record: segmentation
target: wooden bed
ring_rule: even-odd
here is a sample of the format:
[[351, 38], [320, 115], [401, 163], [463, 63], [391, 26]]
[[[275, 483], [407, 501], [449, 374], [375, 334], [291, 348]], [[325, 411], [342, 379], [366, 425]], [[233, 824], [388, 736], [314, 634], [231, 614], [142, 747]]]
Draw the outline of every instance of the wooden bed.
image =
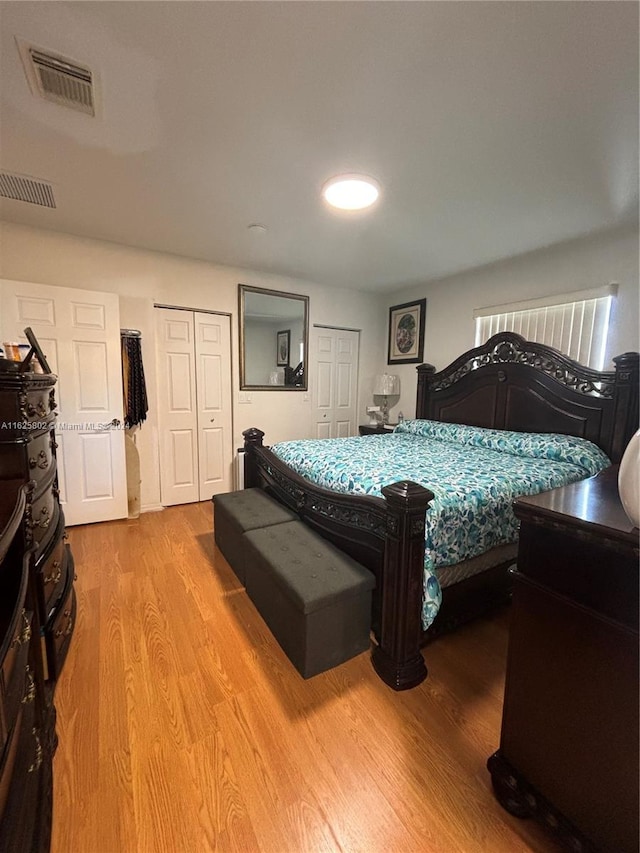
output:
[[[402, 481], [382, 488], [384, 498], [337, 494], [303, 479], [263, 445], [263, 431], [253, 428], [245, 431], [245, 487], [261, 487], [300, 515], [302, 520], [374, 573], [377, 583], [373, 601], [372, 628], [375, 641], [372, 653], [373, 667], [386, 684], [399, 691], [418, 685], [428, 674], [420, 648], [435, 636], [507, 600], [510, 594], [509, 568], [514, 562], [513, 556], [495, 548], [497, 562], [473, 576], [443, 589], [443, 602], [433, 626], [425, 633], [422, 628], [421, 615], [424, 550], [425, 513], [434, 494], [414, 482]], [[416, 417], [475, 426], [529, 432], [552, 432], [582, 437], [596, 443], [615, 463], [619, 461], [631, 436], [638, 428], [639, 354], [629, 352], [614, 358], [615, 370], [602, 372], [585, 367], [545, 345], [529, 342], [517, 334], [504, 332], [492, 337], [486, 344], [466, 352], [441, 372], [426, 363], [418, 367]]]

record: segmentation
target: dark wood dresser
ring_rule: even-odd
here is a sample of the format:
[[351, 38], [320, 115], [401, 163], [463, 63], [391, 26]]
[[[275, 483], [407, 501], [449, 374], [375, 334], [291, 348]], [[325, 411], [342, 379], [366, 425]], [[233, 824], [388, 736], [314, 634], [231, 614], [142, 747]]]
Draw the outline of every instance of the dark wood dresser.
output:
[[5, 737], [0, 772], [0, 851], [48, 851], [51, 819], [51, 762], [55, 746], [55, 713], [53, 702], [55, 686], [70, 644], [75, 615], [74, 562], [66, 538], [64, 517], [59, 499], [56, 457], [54, 375], [19, 370], [20, 364], [0, 359], [0, 504], [3, 513], [0, 524], [3, 534], [0, 606], [2, 614], [2, 708], [0, 712], [0, 733]]
[[56, 375], [30, 372], [19, 373], [15, 363], [0, 359], [0, 480], [20, 478], [29, 488], [31, 499], [24, 523], [25, 541], [34, 546], [35, 582], [39, 617], [43, 630], [45, 677], [51, 685], [55, 684], [68, 649], [75, 615], [74, 570], [72, 555], [66, 540], [64, 515], [60, 506], [56, 459], [55, 410], [55, 393]]
[[638, 642], [639, 574], [639, 533], [623, 511], [617, 491], [617, 467], [611, 467], [594, 478], [514, 502], [514, 509], [521, 522], [517, 571], [515, 576], [500, 749], [487, 761], [496, 794], [502, 805], [514, 815], [538, 817], [574, 851], [615, 851], [621, 853], [638, 850], [639, 754]]
[[0, 492], [0, 844], [0, 851], [44, 853], [49, 849], [51, 824], [52, 788], [52, 759], [55, 742], [55, 715], [50, 695], [44, 683], [42, 648], [33, 580], [34, 550], [25, 543], [26, 519], [32, 508], [29, 490], [21, 480], [3, 480]]

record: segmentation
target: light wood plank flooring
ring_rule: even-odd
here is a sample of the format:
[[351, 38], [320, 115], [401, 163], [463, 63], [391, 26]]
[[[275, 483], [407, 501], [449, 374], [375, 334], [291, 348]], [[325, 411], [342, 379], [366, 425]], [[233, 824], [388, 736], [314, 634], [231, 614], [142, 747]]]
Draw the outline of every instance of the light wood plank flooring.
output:
[[331, 671], [305, 682], [290, 665], [213, 542], [211, 504], [206, 502], [144, 515], [138, 520], [71, 528], [69, 535], [77, 566], [78, 620], [70, 652], [56, 692], [59, 744], [54, 763], [53, 853], [172, 853], [218, 851], [405, 853], [510, 853], [558, 850], [537, 825], [510, 817], [494, 800], [484, 762], [498, 745], [507, 638], [507, 613], [478, 622], [426, 649], [429, 679], [414, 690], [396, 694], [376, 678], [366, 653]]

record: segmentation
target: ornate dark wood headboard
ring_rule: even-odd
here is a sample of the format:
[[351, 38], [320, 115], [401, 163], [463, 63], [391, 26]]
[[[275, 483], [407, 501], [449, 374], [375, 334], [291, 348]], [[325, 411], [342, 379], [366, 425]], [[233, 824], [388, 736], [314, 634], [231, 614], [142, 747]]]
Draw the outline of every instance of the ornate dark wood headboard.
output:
[[590, 440], [602, 448], [614, 463], [619, 461], [631, 436], [638, 428], [639, 353], [625, 353], [613, 359], [615, 367], [614, 371], [597, 371], [584, 366], [548, 346], [528, 341], [516, 333], [501, 332], [482, 345], [468, 351], [438, 373], [432, 365], [424, 364], [418, 367], [416, 417], [478, 426], [527, 432], [552, 432], [577, 436]]

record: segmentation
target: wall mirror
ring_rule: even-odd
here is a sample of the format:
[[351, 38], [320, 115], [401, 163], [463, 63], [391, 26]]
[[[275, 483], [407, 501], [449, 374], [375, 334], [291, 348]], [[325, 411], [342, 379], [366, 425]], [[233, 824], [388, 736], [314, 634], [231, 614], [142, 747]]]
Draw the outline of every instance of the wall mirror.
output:
[[239, 284], [240, 348], [240, 389], [281, 390], [307, 390], [308, 326], [308, 297], [294, 294], [247, 286]]

